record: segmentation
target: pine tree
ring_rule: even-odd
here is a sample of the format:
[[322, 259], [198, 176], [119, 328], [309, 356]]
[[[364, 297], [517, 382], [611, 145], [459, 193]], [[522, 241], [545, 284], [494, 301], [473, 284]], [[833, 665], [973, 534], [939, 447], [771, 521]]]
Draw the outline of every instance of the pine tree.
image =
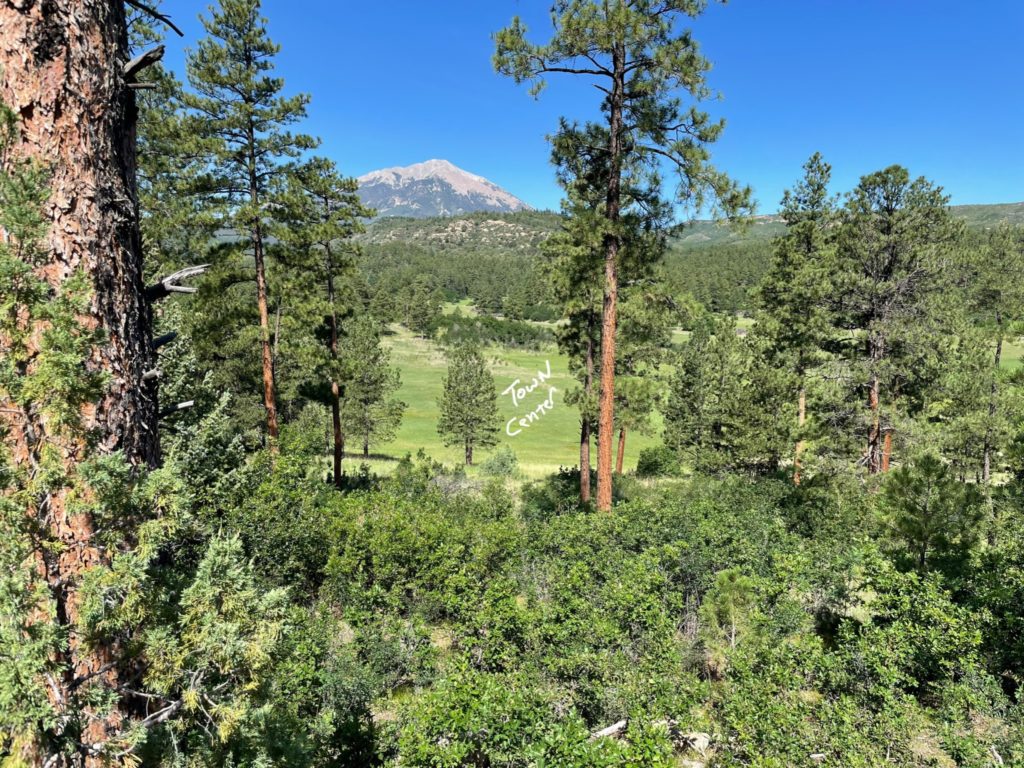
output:
[[405, 321], [408, 328], [418, 335], [426, 338], [430, 333], [436, 320], [440, 314], [441, 297], [426, 279], [417, 279], [409, 288]]
[[564, 73], [598, 80], [597, 86], [602, 93], [607, 142], [598, 165], [607, 169], [603, 213], [604, 292], [602, 314], [597, 507], [603, 511], [610, 510], [612, 499], [612, 447], [614, 427], [615, 352], [623, 205], [624, 171], [634, 165], [656, 178], [661, 165], [667, 165], [679, 176], [674, 198], [699, 210], [710, 197], [721, 211], [731, 216], [749, 207], [750, 192], [710, 166], [707, 145], [715, 141], [723, 128], [695, 106], [684, 108], [682, 92], [696, 103], [711, 95], [704, 78], [711, 65], [702, 57], [691, 35], [676, 28], [682, 17], [697, 18], [706, 6], [705, 0], [619, 0], [613, 3], [599, 3], [592, 0], [559, 0], [551, 11], [555, 31], [549, 43], [535, 46], [526, 41], [526, 29], [518, 18], [496, 35], [495, 69], [518, 82], [533, 81], [532, 93], [539, 94], [547, 74]]
[[443, 393], [439, 401], [440, 414], [437, 429], [446, 445], [461, 445], [464, 449], [465, 465], [472, 466], [474, 448], [497, 445], [498, 422], [497, 393], [493, 377], [479, 348], [472, 345], [459, 345], [450, 352], [448, 369], [443, 384]]
[[793, 481], [800, 484], [807, 408], [807, 377], [811, 369], [817, 365], [831, 328], [827, 302], [831, 294], [830, 277], [833, 264], [836, 216], [835, 203], [827, 192], [832, 170], [819, 153], [815, 153], [804, 166], [805, 175], [793, 190], [786, 190], [782, 200], [781, 215], [787, 226], [786, 233], [774, 241], [772, 265], [758, 288], [758, 303], [763, 312], [758, 321], [761, 332], [772, 341], [768, 348], [775, 359], [767, 361], [771, 366], [788, 369], [794, 377], [797, 389], [796, 422], [798, 438], [793, 454]]
[[887, 471], [890, 460], [894, 425], [891, 413], [886, 417], [885, 397], [894, 402], [898, 395], [909, 395], [917, 384], [926, 382], [928, 365], [935, 365], [936, 335], [943, 334], [939, 302], [954, 297], [940, 289], [952, 275], [954, 247], [961, 236], [963, 225], [953, 219], [947, 208], [948, 196], [922, 177], [912, 182], [906, 168], [893, 166], [862, 178], [847, 200], [840, 234], [835, 289], [840, 325], [851, 333], [852, 352], [858, 365], [869, 411], [864, 459], [871, 474]]
[[696, 469], [704, 471], [719, 471], [733, 465], [739, 430], [737, 410], [743, 398], [743, 377], [747, 366], [746, 355], [732, 319], [706, 315], [695, 325], [688, 342], [680, 353], [664, 412], [666, 445], [675, 450]]
[[[590, 502], [590, 439], [598, 423], [598, 398], [595, 383], [600, 375], [602, 361], [596, 353], [602, 346], [602, 315], [605, 222], [603, 205], [609, 170], [602, 148], [608, 144], [605, 128], [592, 124], [581, 127], [563, 121], [553, 141], [552, 159], [558, 171], [559, 182], [567, 194], [562, 204], [563, 226], [543, 244], [544, 270], [554, 302], [561, 306], [565, 322], [557, 331], [559, 347], [569, 358], [571, 367], [581, 387], [566, 393], [566, 402], [580, 409], [580, 494], [582, 503]], [[664, 231], [669, 214], [656, 191], [640, 174], [621, 192], [625, 210], [620, 219], [619, 279], [625, 287], [620, 293], [620, 303], [626, 307], [631, 291], [648, 291], [655, 266], [665, 251]], [[641, 360], [660, 356], [659, 342], [668, 343], [664, 334], [643, 338], [645, 322], [629, 323], [630, 318], [654, 317], [639, 306], [650, 298], [648, 294], [632, 305], [641, 311], [624, 313], [628, 328], [620, 329], [626, 348], [617, 354], [617, 366], [632, 374]], [[627, 421], [640, 415], [636, 412], [618, 421], [621, 459]], [[624, 398], [617, 395], [617, 403], [624, 403]], [[633, 401], [637, 406], [641, 400], [634, 396]]]
[[[10, 662], [29, 674], [34, 689], [20, 718], [38, 716], [18, 729], [26, 753], [11, 759], [41, 765], [99, 766], [113, 753], [128, 715], [115, 694], [127, 670], [119, 636], [90, 631], [83, 616], [83, 587], [92, 570], [108, 565], [116, 551], [96, 535], [103, 528], [81, 472], [92, 456], [118, 453], [134, 468], [158, 463], [157, 387], [145, 374], [153, 368], [150, 307], [145, 294], [137, 204], [134, 96], [124, 67], [131, 58], [123, 3], [71, 1], [44, 5], [7, 3], [0, 6], [0, 99], [12, 108], [0, 107], [0, 282], [0, 427], [5, 443], [0, 463], [0, 496], [4, 526], [3, 567], [17, 565], [14, 581], [27, 589], [20, 610], [2, 630], [4, 643], [12, 629], [22, 645], [0, 651], [7, 680]], [[5, 690], [1, 706], [6, 733], [11, 700]]]
[[[289, 246], [285, 266], [290, 278], [298, 281], [296, 294], [305, 298], [308, 336], [326, 318], [325, 358], [314, 368], [326, 370], [332, 419], [333, 463], [333, 479], [336, 486], [341, 488], [344, 441], [341, 407], [346, 381], [341, 360], [343, 354], [340, 347], [342, 315], [346, 312], [343, 281], [351, 288], [357, 249], [350, 239], [363, 230], [362, 219], [371, 217], [374, 213], [363, 206], [358, 196], [356, 180], [341, 176], [332, 162], [324, 158], [313, 158], [291, 175], [289, 192], [286, 197], [288, 220], [277, 234]], [[351, 306], [356, 300], [349, 294], [347, 303]], [[320, 290], [311, 290], [311, 286], [319, 286]]]
[[284, 81], [270, 75], [279, 47], [269, 39], [259, 0], [224, 0], [202, 21], [207, 35], [187, 59], [187, 71], [191, 92], [184, 94], [184, 102], [191, 112], [193, 134], [210, 141], [209, 168], [202, 189], [208, 201], [217, 203], [225, 221], [248, 239], [255, 275], [263, 399], [268, 434], [273, 447], [278, 435], [278, 418], [273, 365], [272, 335], [267, 270], [267, 223], [278, 211], [273, 192], [275, 187], [292, 168], [292, 160], [318, 143], [307, 135], [290, 133], [286, 128], [304, 119], [308, 96], [281, 97]]
[[360, 439], [364, 458], [368, 457], [371, 443], [393, 440], [401, 421], [406, 404], [393, 396], [401, 386], [400, 373], [391, 364], [389, 350], [381, 344], [380, 330], [376, 320], [366, 315], [346, 324], [344, 351], [345, 392], [341, 407], [341, 417], [346, 433]]
[[969, 266], [971, 298], [971, 309], [994, 346], [985, 423], [982, 432], [982, 480], [986, 485], [992, 481], [993, 458], [1008, 437], [1009, 431], [1005, 410], [1000, 408], [1000, 370], [1004, 343], [1009, 331], [1024, 318], [1024, 235], [1005, 223], [991, 233], [985, 247], [973, 250], [974, 258]]

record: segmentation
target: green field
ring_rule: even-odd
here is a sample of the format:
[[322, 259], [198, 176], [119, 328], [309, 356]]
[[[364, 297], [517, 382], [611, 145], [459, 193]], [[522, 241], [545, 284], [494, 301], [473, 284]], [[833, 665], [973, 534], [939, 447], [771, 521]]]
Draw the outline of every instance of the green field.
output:
[[[553, 347], [543, 351], [511, 350], [492, 346], [486, 352], [499, 394], [501, 421], [500, 445], [509, 445], [518, 457], [521, 473], [530, 478], [538, 478], [558, 470], [560, 466], [577, 466], [579, 453], [579, 418], [575, 407], [564, 403], [565, 392], [575, 385], [567, 370], [567, 359]], [[368, 462], [375, 473], [387, 473], [401, 457], [408, 453], [414, 454], [422, 447], [430, 456], [447, 464], [461, 463], [462, 448], [444, 446], [436, 430], [439, 398], [447, 363], [442, 349], [432, 342], [416, 337], [400, 326], [392, 326], [392, 333], [384, 341], [392, 350], [392, 361], [401, 371], [402, 385], [398, 395], [408, 406], [396, 439], [390, 443], [372, 447], [375, 456]], [[548, 385], [555, 387], [554, 406], [518, 435], [508, 436], [504, 426], [512, 417], [524, 417], [546, 398]], [[528, 385], [540, 371], [545, 371], [549, 361], [552, 378], [528, 395], [516, 408], [509, 395], [501, 395], [502, 391], [517, 379]], [[628, 439], [624, 467], [627, 471], [635, 468], [638, 450], [655, 443], [655, 439], [631, 434]], [[354, 471], [362, 461], [361, 456], [346, 458], [346, 471]], [[477, 451], [474, 460], [478, 464], [490, 455], [494, 449]]]
[[1005, 342], [1002, 350], [1001, 367], [1010, 370], [1015, 370], [1021, 367], [1024, 356], [1024, 338], [1018, 338], [1011, 342]]

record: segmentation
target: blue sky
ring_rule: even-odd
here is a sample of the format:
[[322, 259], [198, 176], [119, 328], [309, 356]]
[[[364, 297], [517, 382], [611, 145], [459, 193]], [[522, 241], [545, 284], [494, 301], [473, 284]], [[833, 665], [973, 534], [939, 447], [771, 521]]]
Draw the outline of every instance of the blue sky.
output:
[[[943, 185], [955, 204], [1024, 201], [1024, 0], [734, 0], [727, 5], [715, 4], [691, 26], [713, 66], [709, 81], [722, 97], [705, 105], [710, 114], [727, 119], [725, 135], [712, 149], [716, 165], [754, 188], [760, 212], [776, 211], [783, 190], [800, 176], [802, 162], [817, 150], [833, 165], [836, 192], [850, 189], [861, 175], [896, 162]], [[335, 160], [346, 174], [357, 176], [374, 169], [441, 158], [492, 180], [535, 207], [557, 209], [560, 193], [553, 179], [545, 136], [556, 127], [559, 115], [584, 119], [596, 114], [600, 93], [574, 78], [553, 76], [539, 100], [492, 71], [492, 33], [520, 14], [538, 42], [549, 35], [548, 0], [379, 0], [263, 0], [271, 37], [283, 47], [277, 62], [289, 93], [301, 91], [313, 96], [306, 130], [323, 138], [321, 152]], [[192, 0], [165, 0], [161, 7], [185, 30], [186, 38], [168, 37], [168, 63], [182, 74], [184, 50], [203, 34], [197, 18], [209, 4]]]

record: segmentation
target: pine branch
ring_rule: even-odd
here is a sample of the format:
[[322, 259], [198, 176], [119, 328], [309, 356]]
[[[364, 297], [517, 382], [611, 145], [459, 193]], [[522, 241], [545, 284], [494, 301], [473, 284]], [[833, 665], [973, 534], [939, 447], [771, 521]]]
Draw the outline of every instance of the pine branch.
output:
[[137, 0], [124, 0], [126, 4], [154, 18], [163, 23], [174, 31], [180, 37], [184, 37], [184, 32], [172, 22], [168, 16], [159, 12], [155, 9]]

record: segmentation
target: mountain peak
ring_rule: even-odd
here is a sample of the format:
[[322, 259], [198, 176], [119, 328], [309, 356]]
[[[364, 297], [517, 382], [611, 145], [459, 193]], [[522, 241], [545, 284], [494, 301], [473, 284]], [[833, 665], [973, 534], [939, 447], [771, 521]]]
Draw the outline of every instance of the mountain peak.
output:
[[528, 205], [485, 178], [465, 171], [445, 159], [433, 159], [404, 167], [392, 167], [371, 172], [358, 178], [360, 195], [365, 203], [375, 208], [380, 216], [409, 216], [423, 218], [427, 217], [453, 215], [477, 211], [508, 212], [531, 209]]

